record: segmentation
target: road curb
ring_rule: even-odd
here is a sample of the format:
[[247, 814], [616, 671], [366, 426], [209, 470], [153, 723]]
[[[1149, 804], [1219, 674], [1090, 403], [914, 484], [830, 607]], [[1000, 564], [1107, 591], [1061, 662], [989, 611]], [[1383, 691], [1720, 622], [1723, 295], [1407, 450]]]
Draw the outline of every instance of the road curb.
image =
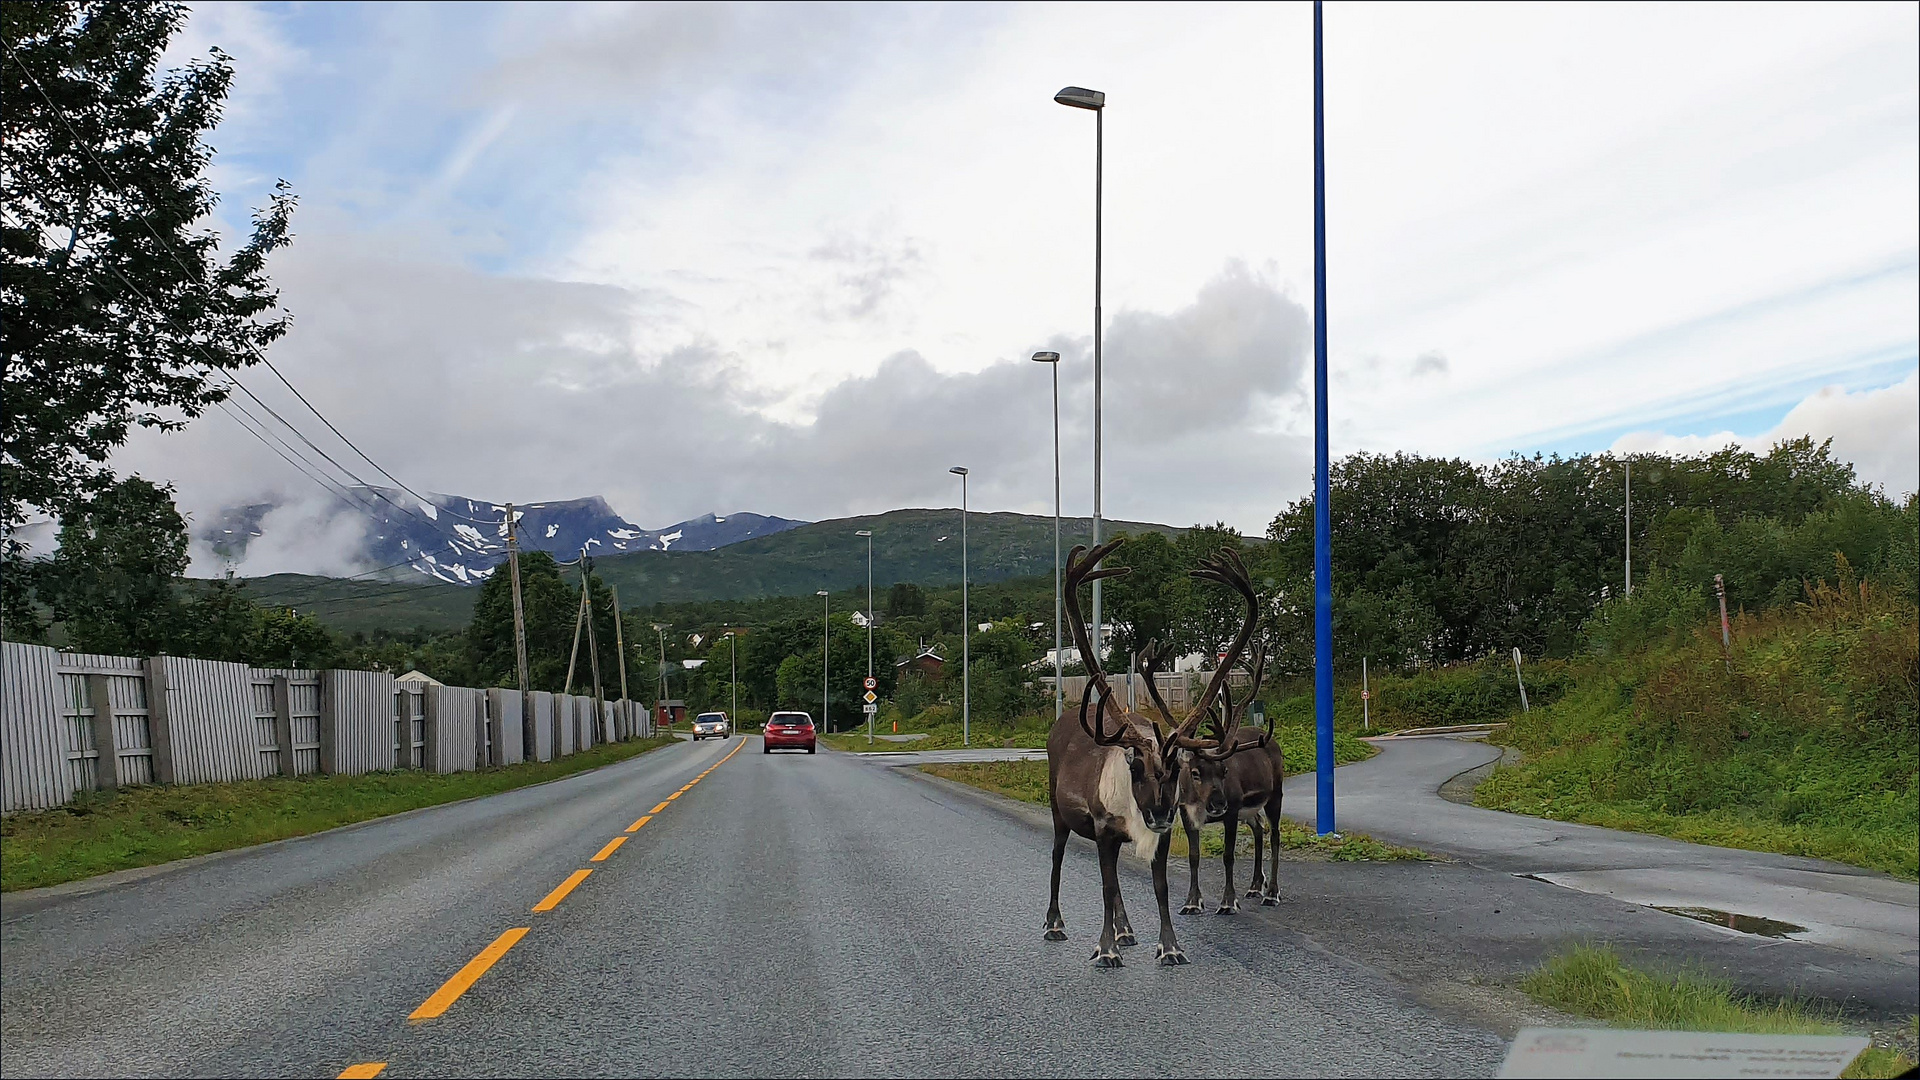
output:
[[[432, 811], [507, 794], [536, 789], [590, 775], [648, 757], [651, 753], [671, 747], [661, 746], [624, 759], [547, 780], [490, 793], [400, 811], [305, 834], [145, 866], [113, 871], [61, 884], [0, 894], [0, 925], [60, 904], [155, 878], [196, 869], [208, 864], [317, 838], [332, 836]], [[685, 739], [673, 745], [691, 745]]]

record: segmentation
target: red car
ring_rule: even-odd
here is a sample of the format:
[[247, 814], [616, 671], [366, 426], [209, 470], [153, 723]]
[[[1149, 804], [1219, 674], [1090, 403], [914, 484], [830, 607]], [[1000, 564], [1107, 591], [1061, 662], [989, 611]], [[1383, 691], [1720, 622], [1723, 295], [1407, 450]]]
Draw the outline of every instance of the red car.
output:
[[803, 749], [810, 754], [816, 753], [816, 732], [811, 716], [804, 712], [783, 711], [773, 713], [765, 725], [763, 735], [763, 753], [770, 753], [776, 749]]

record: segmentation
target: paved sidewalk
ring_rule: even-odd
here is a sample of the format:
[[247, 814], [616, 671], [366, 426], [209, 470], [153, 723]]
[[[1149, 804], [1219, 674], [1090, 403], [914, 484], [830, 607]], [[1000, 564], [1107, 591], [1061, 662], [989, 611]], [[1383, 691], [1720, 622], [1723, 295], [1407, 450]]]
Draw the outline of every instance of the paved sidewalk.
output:
[[[1687, 843], [1663, 837], [1499, 812], [1447, 801], [1437, 791], [1448, 779], [1497, 760], [1499, 749], [1478, 741], [1439, 736], [1372, 739], [1382, 752], [1370, 760], [1340, 768], [1336, 775], [1336, 824], [1395, 842], [1452, 855], [1468, 863], [1646, 907], [1699, 909], [1775, 921], [1804, 929], [1786, 934], [1783, 940], [1818, 943], [1864, 956], [1920, 967], [1920, 886], [1878, 873], [1817, 859]], [[1315, 775], [1307, 771], [1290, 777], [1285, 788], [1287, 816], [1312, 823], [1315, 809]], [[1720, 927], [1728, 935], [1746, 936], [1742, 931]]]

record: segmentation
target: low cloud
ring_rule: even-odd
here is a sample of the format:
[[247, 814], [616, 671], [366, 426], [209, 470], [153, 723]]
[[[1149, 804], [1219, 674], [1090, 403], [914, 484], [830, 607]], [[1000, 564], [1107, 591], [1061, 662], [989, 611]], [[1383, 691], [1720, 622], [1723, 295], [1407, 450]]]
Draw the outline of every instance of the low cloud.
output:
[[1632, 432], [1613, 443], [1614, 452], [1659, 452], [1696, 455], [1737, 443], [1760, 451], [1780, 440], [1810, 435], [1817, 440], [1831, 439], [1833, 454], [1854, 464], [1858, 478], [1882, 486], [1894, 497], [1920, 490], [1920, 370], [1897, 383], [1881, 388], [1850, 392], [1839, 386], [1823, 387], [1800, 402], [1773, 429], [1753, 436], [1741, 436], [1729, 431], [1706, 435], [1677, 436], [1655, 431]]
[[[914, 350], [898, 351], [869, 374], [842, 379], [819, 394], [810, 423], [769, 419], [737, 359], [698, 338], [661, 351], [642, 344], [657, 299], [613, 287], [493, 277], [456, 268], [371, 259], [339, 246], [311, 244], [275, 271], [300, 322], [274, 352], [275, 362], [365, 451], [416, 489], [522, 502], [603, 494], [626, 517], [652, 527], [710, 512], [750, 511], [811, 519], [959, 501], [950, 465], [970, 467], [975, 508], [1047, 512], [1052, 506], [1052, 427], [1049, 370], [1024, 358], [1042, 346], [1060, 351], [1064, 509], [1074, 515], [1090, 510], [1092, 418], [1090, 340], [1068, 337], [1034, 342], [976, 372], [942, 373]], [[1169, 313], [1130, 311], [1114, 316], [1106, 339], [1105, 515], [1183, 524], [1223, 519], [1254, 532], [1308, 485], [1306, 440], [1275, 430], [1278, 411], [1301, 399], [1308, 320], [1300, 304], [1239, 264], [1229, 264], [1185, 307]], [[176, 481], [182, 507], [200, 521], [245, 501], [291, 503], [268, 518], [239, 572], [351, 573], [365, 522], [218, 411], [173, 434], [140, 433], [115, 462], [118, 468]], [[364, 481], [385, 482], [292, 401], [279, 401], [270, 380], [253, 371], [243, 379]], [[195, 570], [218, 571], [211, 551], [199, 553]]]

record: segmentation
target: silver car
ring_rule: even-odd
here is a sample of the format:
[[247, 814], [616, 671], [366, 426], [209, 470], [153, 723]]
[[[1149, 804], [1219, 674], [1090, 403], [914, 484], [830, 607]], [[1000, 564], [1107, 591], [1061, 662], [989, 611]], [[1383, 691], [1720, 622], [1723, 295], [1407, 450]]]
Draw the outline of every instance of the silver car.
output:
[[693, 738], [697, 741], [708, 737], [729, 738], [731, 725], [727, 716], [723, 711], [698, 714], [693, 721]]

